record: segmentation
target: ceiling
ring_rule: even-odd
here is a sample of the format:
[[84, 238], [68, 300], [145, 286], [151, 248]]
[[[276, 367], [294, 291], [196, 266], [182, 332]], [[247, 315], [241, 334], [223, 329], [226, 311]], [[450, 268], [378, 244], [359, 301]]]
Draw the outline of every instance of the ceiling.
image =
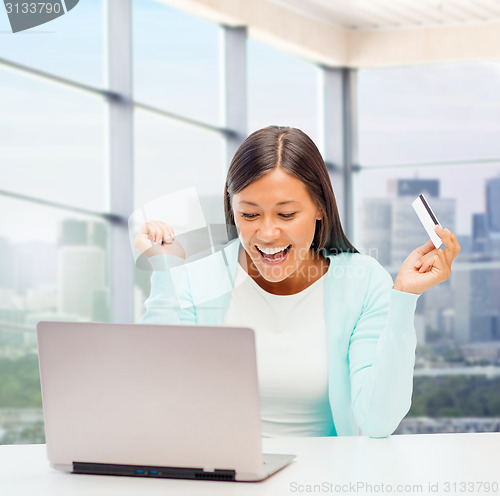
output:
[[349, 30], [378, 30], [473, 25], [500, 21], [500, 0], [270, 0], [274, 3], [315, 19]]
[[440, 63], [451, 63], [463, 61], [500, 61], [500, 0], [157, 0], [229, 27], [246, 28], [249, 36], [324, 66], [360, 68]]

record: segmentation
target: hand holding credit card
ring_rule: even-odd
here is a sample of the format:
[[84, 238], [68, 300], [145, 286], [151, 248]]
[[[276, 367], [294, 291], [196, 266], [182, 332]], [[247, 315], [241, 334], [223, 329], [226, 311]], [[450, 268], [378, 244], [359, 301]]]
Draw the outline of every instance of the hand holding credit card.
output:
[[[431, 239], [424, 244], [414, 249], [408, 256], [401, 266], [398, 275], [394, 284], [393, 289], [403, 292], [419, 294], [450, 277], [452, 261], [460, 251], [460, 246], [456, 237], [449, 229], [443, 229], [423, 194], [411, 203]], [[443, 243], [445, 248], [439, 249]]]
[[435, 247], [435, 248], [439, 248], [443, 242], [440, 238], [436, 233], [434, 229], [436, 225], [440, 225], [440, 224], [430, 206], [422, 193], [418, 198], [412, 202], [412, 205]]

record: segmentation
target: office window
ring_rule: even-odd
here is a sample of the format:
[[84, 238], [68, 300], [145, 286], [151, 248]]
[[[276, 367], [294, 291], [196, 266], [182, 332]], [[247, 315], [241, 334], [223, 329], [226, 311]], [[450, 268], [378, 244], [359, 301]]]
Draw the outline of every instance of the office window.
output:
[[[103, 45], [104, 41], [104, 1], [87, 0], [57, 19], [29, 31], [11, 34], [7, 16], [0, 16], [0, 29], [3, 33], [0, 48], [0, 174], [2, 179], [0, 187], [0, 254], [2, 267], [0, 273], [0, 444], [44, 442], [43, 421], [36, 349], [36, 323], [41, 320], [110, 320], [109, 247], [110, 224], [107, 219], [109, 187], [107, 164], [107, 103], [104, 98], [59, 82], [51, 76], [98, 88], [104, 87]], [[26, 66], [26, 71], [16, 70], [11, 63]], [[39, 78], [32, 71], [43, 71], [48, 78]]]
[[220, 61], [219, 54], [220, 28], [215, 24], [152, 0], [133, 0], [133, 42], [134, 100], [187, 117], [217, 125], [221, 123]]
[[[222, 203], [226, 168], [224, 161], [224, 140], [219, 134], [194, 127], [143, 111], [137, 110], [134, 117], [135, 165], [134, 183], [135, 187], [135, 203], [137, 207], [163, 195], [195, 185], [200, 197], [218, 197]], [[221, 214], [217, 212], [212, 212], [213, 217]]]
[[0, 17], [0, 31], [1, 35], [0, 52], [0, 58], [19, 64], [75, 81], [97, 87], [103, 86], [104, 82], [103, 46], [104, 36], [104, 14], [105, 0], [85, 0], [80, 2], [72, 10], [46, 24], [11, 35], [11, 29], [8, 18], [4, 11]]
[[70, 211], [43, 206], [35, 203], [0, 196], [0, 210], [5, 213], [0, 221], [0, 255], [2, 267], [0, 277], [0, 444], [23, 443], [39, 443], [44, 441], [35, 329], [39, 320], [79, 320], [110, 321], [110, 293], [108, 273], [109, 225], [104, 220], [76, 214]]
[[[135, 167], [134, 179], [135, 191], [135, 208], [171, 193], [192, 187], [196, 188], [205, 219], [207, 223], [224, 223], [223, 196], [226, 169], [223, 138], [216, 133], [196, 128], [146, 112], [137, 110], [134, 117]], [[150, 292], [149, 279], [150, 273], [136, 268], [135, 277], [135, 318], [138, 319], [144, 312], [144, 302]], [[174, 211], [170, 213], [165, 212], [165, 220], [171, 215], [173, 223], [177, 213]]]
[[457, 64], [358, 70], [358, 87], [359, 160], [363, 166], [463, 160], [474, 160], [500, 157], [500, 103], [499, 99], [500, 63], [475, 62]]
[[105, 146], [106, 106], [102, 97], [91, 95], [0, 67], [0, 105], [2, 109], [0, 141], [0, 161], [1, 189], [21, 194], [65, 204], [102, 211], [107, 209], [107, 181], [105, 167]]
[[[456, 234], [462, 249], [453, 263], [451, 278], [427, 291], [419, 297], [415, 319], [418, 342], [413, 405], [399, 432], [465, 431], [489, 429], [487, 419], [500, 416], [500, 398], [490, 399], [496, 379], [490, 375], [500, 364], [500, 227], [496, 224], [500, 193], [500, 65], [492, 63], [471, 63], [440, 66], [360, 70], [358, 82], [359, 155], [361, 170], [354, 176], [355, 220], [355, 244], [363, 251], [374, 256], [396, 277], [402, 262], [413, 249], [427, 242], [428, 238], [410, 204], [421, 193], [425, 194], [442, 225], [449, 228]], [[474, 405], [466, 398], [474, 396]]]
[[249, 133], [266, 126], [275, 124], [299, 128], [311, 137], [319, 147], [319, 69], [312, 64], [257, 41], [249, 38], [247, 42], [248, 70], [248, 109]]

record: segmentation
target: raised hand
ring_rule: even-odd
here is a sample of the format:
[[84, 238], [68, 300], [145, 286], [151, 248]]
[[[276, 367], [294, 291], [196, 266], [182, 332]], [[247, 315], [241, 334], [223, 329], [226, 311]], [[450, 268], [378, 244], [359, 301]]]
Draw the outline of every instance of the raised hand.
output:
[[440, 237], [445, 246], [444, 250], [435, 248], [433, 242], [429, 240], [427, 243], [415, 249], [406, 259], [401, 266], [393, 288], [400, 291], [419, 294], [439, 283], [448, 279], [451, 273], [451, 264], [460, 251], [460, 246], [454, 234], [447, 229], [442, 229], [438, 224], [435, 228], [436, 234]]
[[134, 241], [134, 246], [147, 257], [156, 255], [167, 254], [185, 258], [185, 253], [183, 248], [175, 239], [175, 234], [172, 227], [161, 221], [149, 221], [142, 226]]

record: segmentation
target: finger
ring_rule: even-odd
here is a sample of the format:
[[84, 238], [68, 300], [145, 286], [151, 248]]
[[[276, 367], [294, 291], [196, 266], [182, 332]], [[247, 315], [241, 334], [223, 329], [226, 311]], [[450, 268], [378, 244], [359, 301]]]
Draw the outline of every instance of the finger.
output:
[[151, 222], [147, 222], [142, 227], [140, 232], [145, 235], [148, 239], [149, 241], [154, 242], [155, 229]]
[[159, 244], [165, 243], [168, 244], [172, 244], [175, 237], [174, 231], [173, 231], [172, 227], [161, 221], [154, 221], [154, 224], [157, 231], [156, 239]]
[[172, 244], [175, 238], [173, 229], [168, 225], [163, 222], [159, 221], [159, 225], [161, 229], [162, 237], [162, 242], [166, 243], [167, 244]]
[[156, 243], [158, 232], [158, 227], [155, 222], [156, 221], [149, 221], [147, 225], [148, 225], [148, 236], [150, 240], [154, 243]]
[[415, 249], [415, 253], [416, 252], [422, 257], [428, 253], [435, 249], [435, 247], [432, 241], [430, 239], [428, 242], [421, 246]]
[[171, 228], [164, 223], [165, 222], [158, 221], [158, 223], [160, 231], [160, 237], [159, 242], [160, 244], [164, 243], [171, 242]]
[[415, 249], [413, 253], [416, 253], [416, 259], [415, 268], [420, 268], [424, 260], [433, 254], [436, 250], [435, 246], [430, 239], [427, 243]]
[[150, 223], [146, 222], [141, 227], [138, 234], [143, 234], [148, 235], [149, 233], [149, 224]]
[[175, 236], [173, 229], [162, 221], [153, 220], [149, 221], [142, 226], [139, 233], [147, 236], [150, 241], [161, 244], [164, 241], [168, 243], [172, 243]]
[[420, 273], [426, 272], [432, 268], [436, 263], [438, 259], [438, 255], [434, 252], [433, 254], [429, 256], [429, 255], [423, 258], [419, 270]]
[[155, 242], [161, 245], [163, 242], [164, 238], [166, 238], [166, 229], [164, 224], [160, 221], [154, 221], [155, 230], [156, 230], [155, 238]]
[[151, 240], [155, 243], [161, 244], [163, 239], [163, 227], [161, 223], [161, 222], [154, 220], [156, 221], [151, 221], [149, 222], [150, 226], [150, 236]]
[[445, 247], [444, 251], [446, 259], [449, 265], [450, 265], [461, 249], [457, 239], [454, 233], [453, 233], [447, 228], [442, 229], [440, 225], [435, 226], [435, 231], [444, 243]]
[[175, 234], [173, 230], [170, 226], [165, 226], [168, 228], [167, 231], [167, 236], [166, 241], [171, 244], [175, 239]]
[[438, 277], [439, 281], [443, 281], [449, 278], [451, 273], [451, 269], [446, 259], [444, 252], [440, 249], [436, 249], [431, 255], [427, 255], [424, 260], [423, 258], [422, 266], [419, 270], [419, 273], [431, 272]]
[[439, 276], [443, 279], [441, 280], [446, 280], [450, 277], [451, 273], [451, 262], [448, 262], [446, 255], [443, 251], [439, 249], [437, 252], [438, 259], [435, 266], [439, 269], [441, 275]]

